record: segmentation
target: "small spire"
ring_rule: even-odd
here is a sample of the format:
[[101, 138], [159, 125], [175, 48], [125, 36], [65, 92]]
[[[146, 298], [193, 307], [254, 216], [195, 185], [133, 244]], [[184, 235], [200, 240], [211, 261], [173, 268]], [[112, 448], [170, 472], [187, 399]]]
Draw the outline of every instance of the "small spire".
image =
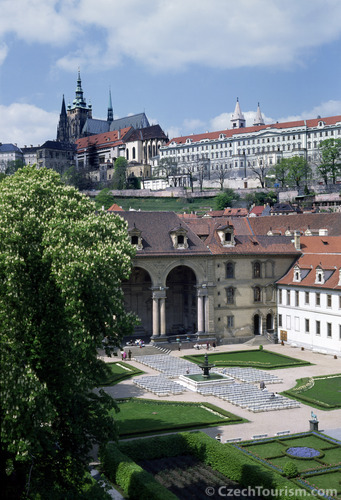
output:
[[111, 93], [111, 89], [109, 86], [109, 100], [107, 116], [107, 120], [108, 122], [112, 122], [113, 120], [113, 111], [112, 102]]
[[265, 125], [260, 108], [260, 105], [258, 101], [258, 105], [256, 114], [253, 125], [256, 126]]
[[245, 127], [246, 122], [243, 114], [242, 114], [239, 102], [239, 98], [237, 96], [237, 100], [234, 113], [232, 114], [231, 123], [232, 124], [232, 128], [241, 128]]

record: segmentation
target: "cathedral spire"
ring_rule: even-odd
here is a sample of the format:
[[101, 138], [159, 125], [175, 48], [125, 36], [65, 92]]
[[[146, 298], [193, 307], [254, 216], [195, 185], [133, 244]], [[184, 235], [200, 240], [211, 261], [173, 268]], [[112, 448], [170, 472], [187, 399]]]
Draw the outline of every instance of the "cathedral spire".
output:
[[256, 126], [265, 125], [260, 108], [260, 104], [258, 103], [257, 111], [256, 114], [253, 125]]
[[231, 120], [232, 128], [241, 128], [245, 127], [246, 120], [245, 122], [244, 116], [241, 111], [241, 110], [238, 97], [237, 96], [237, 100], [234, 113], [233, 112]]
[[66, 112], [65, 99], [63, 94], [61, 109], [58, 126], [57, 129], [57, 141], [60, 142], [69, 142], [68, 123], [67, 114]]
[[111, 90], [109, 87], [109, 101], [108, 105], [107, 120], [108, 122], [112, 122], [113, 120], [113, 112], [112, 101], [111, 94]]
[[81, 83], [80, 70], [78, 69], [77, 87], [76, 88], [75, 98], [73, 102], [72, 109], [79, 108], [86, 108], [86, 102], [83, 96], [83, 92]]

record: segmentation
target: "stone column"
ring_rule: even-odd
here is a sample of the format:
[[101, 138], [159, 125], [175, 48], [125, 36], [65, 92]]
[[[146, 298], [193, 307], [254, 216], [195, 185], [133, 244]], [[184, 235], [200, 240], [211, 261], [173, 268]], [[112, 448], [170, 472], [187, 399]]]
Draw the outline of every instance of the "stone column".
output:
[[203, 303], [204, 297], [199, 295], [197, 298], [197, 317], [198, 331], [197, 333], [199, 334], [204, 332], [204, 310]]
[[166, 336], [166, 310], [165, 297], [161, 297], [163, 298], [160, 298], [160, 323], [161, 321], [160, 330], [160, 335], [162, 336]]
[[159, 301], [158, 297], [155, 297], [155, 291], [153, 294], [153, 337], [155, 337], [159, 336]]
[[153, 293], [152, 297], [153, 301], [153, 337], [166, 336], [166, 308], [165, 304], [166, 296], [166, 292], [167, 288], [159, 286], [160, 287], [153, 287], [152, 289]]

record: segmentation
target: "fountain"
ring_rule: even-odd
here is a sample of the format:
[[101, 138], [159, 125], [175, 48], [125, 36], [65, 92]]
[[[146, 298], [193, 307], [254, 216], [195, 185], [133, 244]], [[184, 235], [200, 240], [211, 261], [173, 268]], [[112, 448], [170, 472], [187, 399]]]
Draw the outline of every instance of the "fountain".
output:
[[204, 358], [204, 362], [199, 365], [203, 372], [202, 374], [192, 374], [180, 375], [179, 379], [179, 383], [187, 388], [196, 392], [198, 392], [201, 388], [221, 384], [234, 383], [234, 379], [224, 374], [216, 372], [210, 373], [210, 371], [215, 365], [209, 362], [207, 353], [205, 353]]
[[205, 378], [210, 378], [210, 371], [215, 365], [208, 362], [208, 355], [209, 354], [205, 353], [204, 358], [204, 363], [200, 364], [199, 366], [203, 371], [203, 375], [201, 375]]

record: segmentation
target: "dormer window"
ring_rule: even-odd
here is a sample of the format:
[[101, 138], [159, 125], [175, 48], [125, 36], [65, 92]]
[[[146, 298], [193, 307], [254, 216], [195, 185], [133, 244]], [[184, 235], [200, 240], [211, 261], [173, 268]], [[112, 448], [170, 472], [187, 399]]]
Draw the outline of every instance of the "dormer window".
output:
[[134, 224], [134, 228], [129, 230], [128, 231], [130, 238], [131, 244], [136, 247], [137, 250], [142, 250], [143, 248], [142, 237], [142, 233]]
[[[338, 286], [341, 286], [341, 267], [339, 270], [339, 279]], [[341, 302], [340, 303], [341, 305]]]
[[227, 225], [228, 226], [223, 226], [219, 228], [218, 227], [217, 233], [221, 242], [222, 246], [233, 246], [235, 245], [234, 234], [234, 230], [233, 226]]
[[321, 120], [318, 122], [318, 127], [324, 127], [325, 126], [325, 122]]
[[173, 246], [176, 249], [187, 249], [188, 247], [188, 243], [187, 230], [185, 229], [180, 225], [178, 228], [173, 229], [170, 233], [171, 238]]
[[301, 280], [301, 271], [299, 267], [297, 266], [295, 266], [294, 269], [294, 276], [293, 281], [298, 282], [302, 281]]
[[315, 284], [324, 284], [325, 281], [324, 270], [319, 267], [317, 267], [316, 270], [316, 275]]

